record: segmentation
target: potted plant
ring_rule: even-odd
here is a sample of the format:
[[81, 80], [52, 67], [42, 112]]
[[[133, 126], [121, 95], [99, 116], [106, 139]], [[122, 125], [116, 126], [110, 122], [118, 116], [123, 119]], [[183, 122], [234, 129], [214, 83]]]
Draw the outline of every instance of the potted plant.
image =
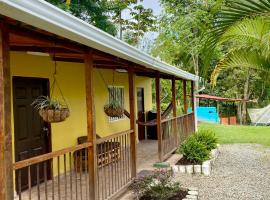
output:
[[104, 112], [110, 117], [122, 117], [124, 113], [124, 109], [120, 104], [118, 101], [114, 100], [112, 101], [108, 104], [104, 106]]
[[58, 100], [47, 96], [41, 96], [34, 100], [35, 101], [31, 104], [39, 111], [39, 114], [42, 118], [45, 121], [50, 123], [61, 122], [63, 121], [70, 116], [70, 111], [68, 107], [63, 104]]
[[121, 94], [118, 89], [118, 88], [113, 86], [109, 88], [109, 103], [104, 106], [104, 112], [105, 112], [107, 116], [112, 117], [117, 117], [121, 118], [122, 117], [124, 113], [124, 109], [122, 101]]

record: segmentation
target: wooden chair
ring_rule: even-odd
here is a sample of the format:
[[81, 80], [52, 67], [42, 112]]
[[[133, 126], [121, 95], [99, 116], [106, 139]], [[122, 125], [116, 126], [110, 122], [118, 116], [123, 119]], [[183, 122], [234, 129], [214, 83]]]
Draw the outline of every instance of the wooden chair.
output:
[[[120, 158], [120, 142], [103, 142], [97, 145], [97, 147], [96, 152], [97, 150], [97, 155], [98, 167], [102, 167], [107, 165], [113, 162], [117, 162]], [[86, 169], [87, 163], [84, 163], [88, 160], [87, 156], [87, 152], [83, 149], [84, 150], [79, 150], [74, 152], [74, 166], [76, 166], [76, 170], [78, 171], [82, 168], [83, 171], [88, 170]], [[77, 143], [80, 144], [87, 142], [87, 136], [82, 136], [77, 138]], [[101, 138], [101, 137], [97, 135], [97, 140]]]

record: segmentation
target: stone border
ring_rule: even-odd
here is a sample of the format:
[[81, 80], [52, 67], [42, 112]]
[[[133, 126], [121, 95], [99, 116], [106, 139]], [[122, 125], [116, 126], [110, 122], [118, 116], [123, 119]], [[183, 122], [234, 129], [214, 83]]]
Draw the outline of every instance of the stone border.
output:
[[183, 200], [192, 200], [190, 199], [194, 200], [198, 200], [199, 199], [198, 194], [199, 196], [198, 188], [183, 188], [181, 189], [188, 190], [188, 194], [186, 196]]
[[218, 144], [216, 149], [211, 150], [210, 155], [211, 159], [203, 162], [202, 165], [177, 165], [175, 164], [171, 166], [174, 174], [182, 173], [193, 174], [202, 174], [208, 176], [211, 174], [211, 170], [212, 166], [214, 163], [216, 159], [220, 153], [219, 149], [220, 145]]

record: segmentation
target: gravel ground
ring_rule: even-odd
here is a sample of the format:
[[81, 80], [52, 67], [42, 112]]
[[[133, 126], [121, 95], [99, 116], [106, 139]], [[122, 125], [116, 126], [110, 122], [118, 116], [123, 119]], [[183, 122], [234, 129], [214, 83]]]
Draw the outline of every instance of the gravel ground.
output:
[[199, 191], [199, 199], [202, 200], [270, 200], [270, 149], [256, 144], [234, 144], [230, 145], [220, 145], [220, 155], [216, 160], [212, 169], [211, 176], [207, 177], [198, 175], [193, 175], [193, 176], [185, 174], [181, 175], [177, 175], [176, 180], [181, 182], [183, 186], [190, 187], [198, 187]]

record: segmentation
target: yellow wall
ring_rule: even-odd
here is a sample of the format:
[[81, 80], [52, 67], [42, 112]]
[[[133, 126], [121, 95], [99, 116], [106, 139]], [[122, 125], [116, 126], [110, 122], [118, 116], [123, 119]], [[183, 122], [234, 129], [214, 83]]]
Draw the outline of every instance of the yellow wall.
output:
[[[72, 146], [77, 145], [77, 137], [84, 135], [86, 135], [86, 114], [84, 64], [73, 63], [57, 62], [57, 79], [64, 95], [70, 106], [71, 114], [69, 118], [64, 122], [52, 124], [52, 149], [53, 151]], [[103, 137], [110, 134], [129, 129], [129, 120], [128, 118], [113, 122], [109, 122], [109, 118], [105, 114], [102, 107], [108, 102], [108, 91], [100, 75], [101, 73], [108, 85], [112, 85], [112, 80], [113, 74], [112, 70], [101, 70], [95, 69], [94, 74], [94, 95], [96, 115], [96, 129], [98, 134]], [[11, 55], [11, 76], [36, 77], [49, 78], [51, 84], [54, 70], [54, 64], [49, 57], [35, 56], [24, 53], [12, 52]], [[147, 111], [152, 108], [151, 79], [143, 77], [135, 77], [135, 81], [136, 87], [144, 87], [145, 95], [145, 110]], [[129, 111], [128, 92], [128, 80], [127, 73], [119, 73], [115, 72], [115, 86], [124, 86], [125, 100], [125, 108]], [[56, 96], [60, 94], [56, 91]], [[12, 128], [13, 126], [13, 116], [12, 118]]]

